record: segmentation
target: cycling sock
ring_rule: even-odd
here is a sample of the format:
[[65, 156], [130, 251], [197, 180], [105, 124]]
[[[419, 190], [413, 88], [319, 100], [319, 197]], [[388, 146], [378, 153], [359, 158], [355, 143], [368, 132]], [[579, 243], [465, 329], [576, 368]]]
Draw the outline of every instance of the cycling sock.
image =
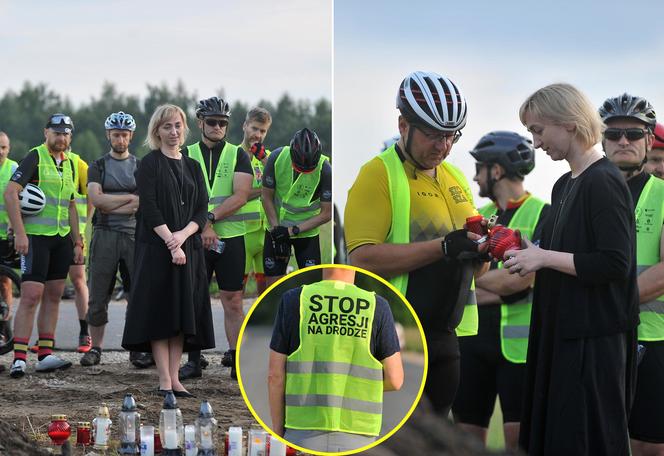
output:
[[84, 335], [89, 335], [88, 328], [88, 324], [86, 320], [85, 319], [83, 320], [79, 320], [80, 330], [80, 331], [79, 335], [83, 336]]
[[54, 334], [43, 334], [39, 333], [38, 350], [38, 360], [40, 361], [47, 356], [52, 354], [53, 349], [54, 345]]
[[20, 360], [27, 361], [27, 353], [29, 341], [29, 338], [14, 338], [14, 360]]

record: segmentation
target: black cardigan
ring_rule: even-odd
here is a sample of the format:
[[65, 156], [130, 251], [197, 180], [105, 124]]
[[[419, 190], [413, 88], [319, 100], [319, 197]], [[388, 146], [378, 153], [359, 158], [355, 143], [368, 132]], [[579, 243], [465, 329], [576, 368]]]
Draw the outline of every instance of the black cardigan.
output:
[[[564, 338], [573, 338], [609, 335], [634, 329], [638, 324], [638, 291], [636, 279], [636, 238], [633, 202], [627, 186], [619, 170], [605, 157], [593, 164], [576, 178], [571, 180], [571, 173], [565, 174], [557, 181], [552, 190], [552, 207], [543, 234], [541, 246], [546, 249], [573, 253], [577, 277], [549, 269], [541, 269], [536, 275], [533, 316], [535, 326], [542, 324], [554, 324]], [[542, 314], [556, 315], [556, 322], [537, 322]], [[558, 306], [558, 312], [546, 312], [546, 306]], [[566, 203], [560, 205], [567, 192]]]

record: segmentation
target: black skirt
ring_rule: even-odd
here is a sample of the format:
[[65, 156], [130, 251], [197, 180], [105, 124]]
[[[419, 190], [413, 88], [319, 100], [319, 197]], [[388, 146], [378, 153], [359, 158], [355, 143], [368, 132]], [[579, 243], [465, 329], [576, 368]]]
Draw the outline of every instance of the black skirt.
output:
[[203, 250], [200, 235], [194, 234], [182, 245], [187, 260], [185, 265], [179, 266], [172, 263], [170, 253], [165, 244], [157, 245], [137, 240], [134, 259], [135, 264], [131, 295], [127, 309], [122, 345], [126, 349], [132, 351], [151, 352], [151, 341], [171, 338], [184, 333], [184, 352], [215, 348], [213, 323]]

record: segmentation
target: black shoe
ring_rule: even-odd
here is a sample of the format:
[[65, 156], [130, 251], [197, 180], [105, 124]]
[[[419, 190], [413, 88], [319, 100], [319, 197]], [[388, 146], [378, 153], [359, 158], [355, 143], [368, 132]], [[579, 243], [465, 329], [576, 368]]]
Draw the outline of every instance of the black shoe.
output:
[[92, 366], [100, 364], [101, 355], [100, 351], [95, 348], [91, 348], [88, 352], [84, 354], [79, 363], [83, 366]]
[[224, 354], [222, 358], [221, 364], [225, 367], [232, 367], [234, 363], [235, 357], [235, 350], [227, 350]]
[[209, 361], [205, 358], [203, 354], [200, 355], [200, 359], [199, 361], [201, 369], [205, 369], [208, 367], [209, 363]]
[[175, 397], [184, 398], [195, 398], [197, 397], [193, 394], [187, 391], [181, 391], [173, 390], [173, 393]]
[[155, 394], [164, 397], [168, 394], [174, 392], [171, 390], [164, 390], [160, 388], [156, 388], [158, 389], [155, 392]]
[[3, 355], [8, 353], [12, 351], [13, 349], [13, 338], [6, 341], [0, 341], [0, 355]]
[[130, 362], [136, 367], [141, 369], [148, 368], [156, 364], [155, 363], [152, 353], [146, 352], [130, 352]]
[[230, 376], [232, 380], [237, 380], [237, 374], [235, 365], [234, 364], [231, 368]]
[[192, 361], [189, 361], [183, 365], [179, 370], [179, 380], [185, 380], [193, 378], [198, 378], [202, 377], [202, 370], [200, 365]]

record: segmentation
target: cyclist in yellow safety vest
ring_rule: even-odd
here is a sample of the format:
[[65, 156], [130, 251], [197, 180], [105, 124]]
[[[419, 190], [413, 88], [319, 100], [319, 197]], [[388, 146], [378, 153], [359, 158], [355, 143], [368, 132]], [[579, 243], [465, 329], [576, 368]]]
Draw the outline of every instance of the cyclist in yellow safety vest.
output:
[[408, 299], [422, 323], [429, 348], [429, 365], [425, 393], [436, 413], [447, 418], [458, 386], [459, 354], [457, 335], [477, 334], [477, 309], [474, 291], [473, 276], [481, 275], [489, 265], [481, 260], [481, 249], [476, 242], [481, 237], [464, 229], [465, 218], [477, 214], [467, 182], [461, 171], [446, 160], [466, 123], [466, 101], [457, 85], [447, 78], [435, 73], [418, 71], [410, 74], [403, 80], [397, 92], [399, 140], [362, 167], [348, 195], [344, 218], [346, 239], [351, 264], [374, 272], [390, 280]]
[[266, 109], [259, 107], [254, 107], [247, 114], [243, 126], [243, 140], [240, 146], [248, 156], [251, 161], [253, 176], [252, 188], [249, 194], [248, 201], [245, 206], [250, 214], [258, 214], [258, 217], [245, 221], [246, 226], [245, 243], [246, 260], [244, 282], [246, 286], [249, 273], [253, 271], [257, 289], [257, 294], [260, 295], [266, 288], [266, 283], [263, 265], [264, 234], [267, 222], [261, 202], [262, 184], [263, 173], [270, 151], [265, 148], [263, 144], [271, 125], [272, 119], [270, 114]]
[[[461, 366], [459, 387], [452, 409], [457, 424], [486, 443], [488, 425], [498, 396], [501, 404], [506, 448], [514, 450], [518, 447], [519, 423], [521, 414], [533, 286], [534, 273], [521, 277], [502, 268], [502, 263], [493, 261], [489, 271], [475, 281], [478, 306], [479, 330], [476, 336], [460, 338]], [[480, 196], [490, 198], [491, 202], [478, 210], [487, 219], [496, 215], [498, 224], [520, 231], [523, 236], [538, 244], [544, 220], [550, 206], [525, 190], [523, 180], [535, 167], [535, 153], [530, 140], [514, 132], [496, 131], [483, 136], [470, 154], [476, 159], [476, 173], [474, 179], [478, 183]]]
[[[83, 242], [79, 232], [78, 217], [75, 202], [74, 170], [71, 158], [68, 153], [74, 126], [70, 116], [59, 113], [51, 115], [44, 131], [45, 143], [32, 149], [26, 156], [12, 176], [3, 195], [11, 224], [15, 233], [15, 249], [21, 256], [22, 281], [21, 286], [21, 300], [15, 315], [14, 328], [14, 358], [9, 375], [16, 379], [26, 374], [26, 354], [36, 311], [41, 302], [38, 324], [39, 342], [36, 372], [49, 372], [70, 367], [71, 363], [52, 354], [55, 330], [57, 323], [59, 305], [70, 264], [83, 264]], [[19, 194], [28, 183], [36, 184], [45, 195], [45, 204], [40, 213], [21, 216]]]
[[[13, 298], [11, 280], [3, 275], [0, 279], [0, 293], [2, 300], [0, 303], [0, 356], [9, 352], [13, 349], [12, 319], [11, 314]], [[9, 153], [11, 148], [10, 139], [6, 132], [0, 131], [0, 190], [3, 194], [10, 178], [18, 166], [16, 162], [8, 158]], [[13, 245], [8, 239], [9, 221], [5, 207], [3, 202], [0, 209], [0, 255], [7, 257], [11, 256], [14, 252]], [[0, 372], [4, 369], [0, 366]]]
[[637, 276], [640, 306], [640, 324], [638, 328], [638, 339], [643, 351], [637, 374], [636, 390], [629, 420], [630, 443], [633, 456], [664, 454], [664, 380], [664, 287], [664, 181], [648, 174], [643, 169], [649, 152], [653, 144], [656, 121], [655, 110], [645, 98], [626, 94], [607, 99], [600, 108], [599, 113], [607, 127], [604, 132], [602, 144], [608, 159], [619, 167], [631, 192], [635, 208], [636, 230]]
[[[319, 227], [332, 219], [332, 170], [327, 157], [323, 155], [320, 140], [314, 131], [305, 128], [295, 133], [289, 146], [276, 149], [271, 153], [266, 165], [263, 180], [262, 202], [269, 225], [269, 231], [265, 231], [264, 251], [263, 256], [266, 279], [268, 287], [286, 274], [292, 248], [294, 251], [299, 268], [321, 264], [321, 252], [319, 234]], [[323, 241], [331, 245], [331, 238]]]
[[651, 149], [647, 153], [647, 161], [644, 167], [644, 171], [661, 179], [664, 179], [664, 125], [657, 123], [653, 133], [653, 141]]
[[[227, 359], [225, 363], [231, 367], [231, 378], [236, 379], [234, 355], [239, 333], [244, 317], [242, 303], [245, 254], [244, 236], [246, 232], [246, 222], [260, 216], [245, 206], [252, 186], [253, 175], [250, 160], [246, 153], [235, 145], [226, 142], [226, 135], [230, 114], [229, 104], [221, 98], [213, 97], [199, 101], [196, 112], [202, 140], [189, 146], [183, 152], [199, 163], [204, 176], [209, 197], [208, 211], [208, 223], [202, 234], [209, 282], [215, 273], [224, 312], [224, 325], [229, 348], [223, 357]], [[188, 362], [180, 369], [179, 378], [183, 380], [202, 376], [202, 368], [207, 365], [207, 361], [201, 357], [200, 351], [189, 351]]]
[[381, 432], [383, 392], [400, 390], [404, 377], [398, 339], [390, 306], [384, 298], [354, 285], [355, 269], [330, 267], [323, 269], [323, 280], [287, 291], [282, 295], [274, 326], [270, 347], [268, 389], [273, 431], [290, 442], [308, 449], [325, 452], [336, 452], [356, 449], [372, 443]]

